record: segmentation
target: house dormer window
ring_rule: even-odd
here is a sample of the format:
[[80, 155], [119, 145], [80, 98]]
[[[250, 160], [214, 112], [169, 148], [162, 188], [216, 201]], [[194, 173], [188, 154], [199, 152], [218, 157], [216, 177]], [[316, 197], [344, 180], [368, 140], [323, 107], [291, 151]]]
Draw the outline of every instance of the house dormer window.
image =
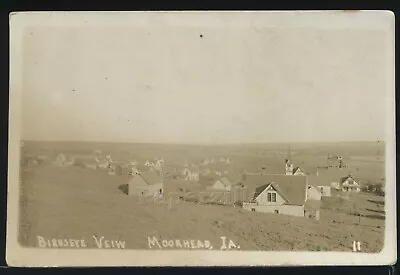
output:
[[267, 201], [270, 202], [276, 202], [276, 192], [268, 192], [267, 195]]

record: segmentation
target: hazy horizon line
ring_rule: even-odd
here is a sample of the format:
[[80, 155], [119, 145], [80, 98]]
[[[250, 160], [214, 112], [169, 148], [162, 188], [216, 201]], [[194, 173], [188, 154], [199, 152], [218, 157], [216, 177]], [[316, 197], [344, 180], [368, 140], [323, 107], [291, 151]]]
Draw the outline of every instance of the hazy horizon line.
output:
[[252, 142], [234, 142], [214, 143], [206, 142], [202, 143], [198, 142], [156, 142], [134, 141], [100, 141], [92, 140], [94, 141], [86, 140], [41, 140], [25, 139], [21, 139], [21, 141], [26, 142], [39, 142], [64, 143], [68, 142], [75, 143], [121, 143], [142, 144], [165, 145], [189, 145], [208, 146], [212, 146], [219, 145], [217, 146], [230, 145], [248, 145], [271, 144], [298, 144], [319, 143], [385, 143], [385, 140], [359, 140], [337, 141], [274, 141]]

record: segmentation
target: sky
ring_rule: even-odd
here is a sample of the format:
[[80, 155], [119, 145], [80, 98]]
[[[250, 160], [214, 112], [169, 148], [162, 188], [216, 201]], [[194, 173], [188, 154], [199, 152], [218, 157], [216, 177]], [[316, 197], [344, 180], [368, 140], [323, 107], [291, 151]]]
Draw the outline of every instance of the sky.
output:
[[23, 65], [22, 139], [32, 140], [114, 141], [172, 143], [230, 143], [341, 141], [369, 141], [384, 140], [388, 85], [387, 34], [383, 32], [363, 30], [333, 30], [310, 29], [191, 26], [179, 26], [105, 27], [84, 26], [76, 27], [35, 27], [26, 30], [24, 38]]

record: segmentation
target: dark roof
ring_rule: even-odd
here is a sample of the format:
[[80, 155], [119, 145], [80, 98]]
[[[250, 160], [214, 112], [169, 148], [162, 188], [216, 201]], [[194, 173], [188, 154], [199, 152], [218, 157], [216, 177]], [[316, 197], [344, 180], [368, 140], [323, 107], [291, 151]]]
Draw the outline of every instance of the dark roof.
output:
[[299, 170], [303, 172], [304, 174], [305, 172], [305, 171], [299, 167], [297, 167], [293, 169], [293, 174], [297, 172], [297, 170]]
[[308, 177], [307, 175], [307, 180], [308, 184], [317, 188], [319, 186], [330, 186], [330, 182], [329, 182], [322, 177], [314, 175], [309, 175]]
[[149, 171], [150, 169], [149, 167], [141, 164], [140, 164], [133, 166], [137, 168], [136, 169], [142, 172]]
[[350, 175], [346, 175], [348, 176], [342, 177], [340, 179], [340, 183], [342, 183], [346, 181], [346, 180], [350, 178], [354, 180]]
[[315, 167], [315, 173], [308, 175], [308, 181], [312, 183], [316, 183], [319, 185], [330, 185], [332, 181], [333, 182], [339, 182], [341, 178], [349, 175], [349, 173], [353, 172], [349, 169], [345, 168], [341, 169], [335, 168], [324, 168], [320, 167], [319, 169], [318, 167], [318, 175], [315, 174], [317, 169]]
[[273, 187], [283, 198], [287, 200], [287, 204], [299, 205], [303, 205], [305, 200], [305, 196], [307, 183], [307, 176], [277, 175], [247, 175], [243, 183], [246, 190], [245, 194], [245, 198], [250, 201], [260, 194], [270, 183]]
[[162, 169], [163, 173], [167, 173], [171, 174], [176, 173], [178, 172], [176, 167], [166, 166]]
[[321, 201], [319, 200], [308, 200], [305, 202], [304, 209], [307, 210], [318, 210], [320, 209]]
[[162, 182], [162, 179], [156, 172], [152, 171], [147, 171], [145, 172], [141, 172], [140, 175], [144, 180], [146, 183], [150, 185], [160, 183]]
[[255, 188], [255, 190], [252, 200], [255, 200], [267, 187], [271, 184], [266, 184], [259, 186]]

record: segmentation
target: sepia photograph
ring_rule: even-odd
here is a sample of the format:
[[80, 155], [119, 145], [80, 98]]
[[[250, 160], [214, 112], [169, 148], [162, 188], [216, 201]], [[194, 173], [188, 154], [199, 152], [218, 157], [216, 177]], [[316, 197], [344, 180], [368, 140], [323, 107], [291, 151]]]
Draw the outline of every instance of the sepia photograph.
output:
[[10, 14], [10, 75], [7, 242], [7, 263], [12, 266], [163, 266], [386, 265], [396, 262], [395, 98], [394, 73], [394, 14], [387, 11], [195, 12], [19, 12]]

